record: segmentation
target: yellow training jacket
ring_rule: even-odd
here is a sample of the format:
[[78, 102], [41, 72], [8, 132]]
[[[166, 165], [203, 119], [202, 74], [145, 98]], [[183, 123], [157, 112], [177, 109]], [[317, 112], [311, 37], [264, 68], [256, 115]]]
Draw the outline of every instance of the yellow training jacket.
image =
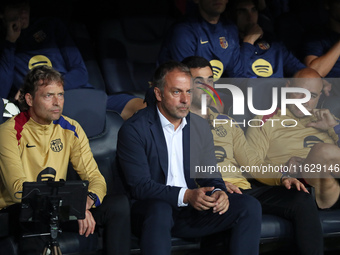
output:
[[67, 169], [70, 161], [81, 179], [89, 181], [89, 190], [97, 195], [101, 203], [106, 193], [106, 185], [104, 177], [102, 176], [94, 159], [85, 133], [79, 124], [75, 121], [65, 116], [61, 116], [58, 120], [54, 121], [49, 125], [41, 125], [37, 123], [29, 116], [28, 112], [23, 112], [3, 123], [0, 128], [0, 209], [22, 201], [14, 196], [16, 192], [22, 191], [23, 182], [28, 181], [30, 182], [35, 181], [39, 173], [47, 167], [53, 167], [56, 171], [56, 175], [55, 180], [66, 179]]
[[[226, 115], [220, 114], [213, 108], [208, 108], [209, 120], [214, 141], [215, 153], [219, 168], [220, 167], [223, 180], [231, 183], [243, 189], [250, 189], [251, 185], [250, 184], [240, 170], [240, 166], [254, 164], [257, 160], [256, 152], [252, 148], [248, 146], [243, 130], [236, 124], [231, 124], [231, 122], [235, 123], [233, 119]], [[213, 124], [215, 119], [215, 125]]]
[[[312, 127], [306, 127], [306, 124], [317, 119], [313, 116], [307, 116], [303, 118], [297, 118], [287, 109], [286, 115], [281, 115], [281, 110], [277, 109], [272, 115], [254, 117], [259, 121], [253, 121], [251, 125], [256, 126], [262, 125], [262, 127], [248, 127], [246, 137], [249, 145], [256, 149], [259, 159], [258, 165], [268, 165], [275, 166], [284, 165], [291, 157], [295, 156], [305, 158], [314, 144], [323, 142], [325, 143], [338, 144], [340, 131], [340, 126], [338, 125], [326, 132]], [[260, 173], [253, 174], [253, 177], [268, 185], [280, 185], [280, 178], [283, 173], [267, 173], [264, 175]], [[259, 123], [262, 121], [263, 125]]]

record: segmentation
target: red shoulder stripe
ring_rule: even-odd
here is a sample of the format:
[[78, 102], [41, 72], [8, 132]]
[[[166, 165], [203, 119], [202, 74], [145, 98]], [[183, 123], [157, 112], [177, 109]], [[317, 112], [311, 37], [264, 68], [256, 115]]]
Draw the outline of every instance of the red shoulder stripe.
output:
[[30, 118], [30, 116], [28, 112], [26, 111], [27, 112], [22, 112], [17, 115], [14, 119], [15, 120], [15, 124], [14, 129], [15, 129], [17, 133], [16, 135], [18, 142], [18, 146], [20, 143], [21, 135], [22, 129], [23, 131], [23, 126], [27, 123]]
[[275, 115], [276, 113], [277, 115], [277, 113], [279, 109], [280, 108], [276, 108], [276, 110], [271, 114], [263, 116], [262, 120], [264, 124], [268, 119], [269, 119]]

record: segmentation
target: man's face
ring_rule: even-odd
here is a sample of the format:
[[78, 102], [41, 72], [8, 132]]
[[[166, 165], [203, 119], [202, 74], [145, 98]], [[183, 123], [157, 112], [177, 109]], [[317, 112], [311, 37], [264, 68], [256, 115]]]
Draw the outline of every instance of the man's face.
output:
[[211, 17], [215, 17], [221, 15], [224, 11], [228, 2], [228, 0], [195, 0], [195, 1], [199, 6], [200, 11]]
[[25, 29], [29, 26], [30, 12], [30, 8], [29, 4], [24, 2], [14, 6], [9, 6], [5, 8], [3, 15], [3, 19], [5, 24], [9, 24], [15, 22], [20, 24], [21, 29]]
[[47, 85], [43, 85], [39, 86], [36, 92], [34, 97], [27, 93], [25, 96], [26, 101], [29, 106], [29, 112], [32, 119], [38, 123], [44, 125], [48, 125], [53, 121], [59, 119], [62, 113], [64, 102], [64, 91], [63, 87], [61, 83], [53, 82], [53, 81]]
[[[192, 75], [194, 83], [192, 97], [192, 106], [199, 108], [201, 107], [201, 100], [202, 94], [207, 94], [201, 89], [209, 90], [207, 91], [211, 92], [209, 88], [203, 84], [206, 84], [213, 87], [213, 83], [214, 81], [213, 77], [213, 73], [210, 67], [206, 66], [207, 67], [199, 68], [191, 68], [190, 71]], [[211, 105], [212, 98], [207, 96], [207, 105]]]
[[258, 20], [258, 12], [255, 6], [252, 2], [253, 1], [245, 1], [238, 4], [236, 10], [236, 22], [238, 29], [242, 32], [246, 32], [248, 27], [252, 25], [257, 24]]
[[[322, 90], [323, 86], [322, 81], [320, 78], [294, 78], [292, 82], [291, 87], [297, 87], [307, 89], [311, 94], [311, 99], [307, 102], [302, 105], [310, 112], [314, 109], [315, 109], [319, 100]], [[295, 117], [300, 118], [306, 117], [302, 111], [294, 104], [288, 104], [287, 107], [293, 114]], [[286, 98], [295, 99], [300, 99], [305, 97], [305, 94], [301, 93], [289, 93]]]
[[179, 120], [187, 116], [191, 102], [191, 76], [178, 70], [174, 70], [165, 75], [165, 82], [166, 82], [163, 93], [158, 89], [160, 88], [155, 88], [155, 94], [158, 102], [157, 104], [160, 111], [171, 123], [177, 122]]

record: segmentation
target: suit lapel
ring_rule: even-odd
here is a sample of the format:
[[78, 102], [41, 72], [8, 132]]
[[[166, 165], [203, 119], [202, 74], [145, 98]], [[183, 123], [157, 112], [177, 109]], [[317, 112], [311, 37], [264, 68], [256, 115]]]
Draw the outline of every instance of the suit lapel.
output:
[[190, 112], [186, 118], [187, 122], [187, 124], [183, 129], [183, 162], [185, 179], [187, 184], [188, 188], [192, 189], [197, 187], [193, 178], [190, 178]]
[[163, 131], [159, 118], [157, 111], [155, 106], [154, 111], [151, 112], [149, 121], [150, 123], [150, 129], [155, 143], [157, 148], [159, 158], [159, 163], [163, 172], [165, 176], [165, 180], [166, 182], [168, 171], [168, 156], [167, 147], [164, 134]]
[[[167, 178], [168, 172], [168, 155], [166, 142], [162, 127], [159, 118], [156, 107], [149, 112], [151, 112], [149, 120], [150, 124], [150, 128], [154, 141], [156, 145], [159, 157], [159, 163], [163, 172], [165, 176], [165, 183]], [[183, 130], [183, 160], [184, 174], [187, 185], [189, 189], [197, 188], [194, 178], [190, 178], [190, 112], [186, 118], [187, 124]]]

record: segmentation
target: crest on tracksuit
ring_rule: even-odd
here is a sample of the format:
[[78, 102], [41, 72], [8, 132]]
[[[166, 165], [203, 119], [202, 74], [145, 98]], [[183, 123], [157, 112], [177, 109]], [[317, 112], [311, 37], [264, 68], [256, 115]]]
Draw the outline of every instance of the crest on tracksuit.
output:
[[268, 42], [264, 41], [261, 41], [257, 43], [258, 47], [262, 50], [269, 50], [270, 48], [270, 44]]
[[40, 43], [44, 41], [45, 40], [47, 36], [45, 32], [41, 30], [37, 32], [33, 35], [34, 40], [38, 43]]
[[216, 134], [220, 137], [225, 137], [227, 135], [227, 131], [222, 125], [220, 126], [215, 127]]
[[63, 148], [63, 143], [62, 143], [60, 138], [58, 139], [52, 140], [50, 144], [50, 149], [51, 147], [52, 151], [56, 152], [60, 152]]
[[228, 43], [225, 38], [226, 37], [221, 37], [219, 38], [220, 46], [224, 49], [226, 49], [228, 47]]

